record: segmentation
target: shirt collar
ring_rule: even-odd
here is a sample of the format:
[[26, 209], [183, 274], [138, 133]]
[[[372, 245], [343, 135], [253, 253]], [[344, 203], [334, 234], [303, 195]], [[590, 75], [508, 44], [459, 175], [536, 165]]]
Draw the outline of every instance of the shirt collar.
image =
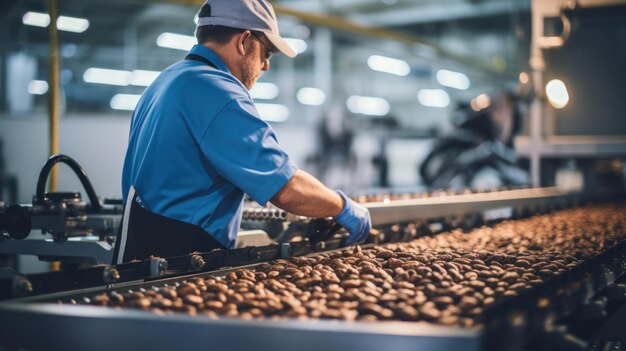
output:
[[221, 58], [212, 50], [203, 45], [197, 44], [192, 47], [188, 54], [193, 54], [201, 56], [205, 58], [215, 65], [219, 70], [230, 73], [229, 69]]

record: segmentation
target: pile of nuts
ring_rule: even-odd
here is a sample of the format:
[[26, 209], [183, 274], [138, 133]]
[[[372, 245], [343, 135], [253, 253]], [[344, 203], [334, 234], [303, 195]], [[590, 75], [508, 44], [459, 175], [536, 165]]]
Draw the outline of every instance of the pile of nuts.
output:
[[368, 248], [352, 247], [342, 251], [323, 253], [310, 257], [296, 257], [259, 264], [254, 269], [238, 269], [222, 277], [194, 278], [174, 285], [123, 293], [110, 292], [94, 296], [87, 302], [97, 305], [140, 308], [164, 315], [178, 311], [215, 318], [222, 316], [249, 319], [312, 318], [371, 321], [387, 320], [424, 321], [447, 325], [470, 327], [480, 323], [484, 308], [505, 296], [514, 296], [543, 282], [547, 278], [561, 273], [623, 240], [626, 235], [626, 206], [605, 205], [566, 210], [519, 220], [502, 222], [491, 227], [483, 227], [467, 232], [453, 231], [404, 243], [394, 243]]

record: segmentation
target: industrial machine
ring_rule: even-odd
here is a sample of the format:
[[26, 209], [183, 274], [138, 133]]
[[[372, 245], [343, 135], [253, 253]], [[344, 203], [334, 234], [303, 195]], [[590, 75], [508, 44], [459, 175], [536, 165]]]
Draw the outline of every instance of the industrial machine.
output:
[[[108, 264], [112, 262], [113, 247], [122, 218], [123, 208], [122, 199], [110, 199], [100, 200], [84, 169], [73, 158], [60, 154], [49, 158], [40, 171], [36, 191], [32, 204], [7, 206], [0, 204], [0, 253], [8, 255], [34, 255], [45, 261], [59, 261], [70, 268], [87, 267], [99, 264]], [[304, 217], [293, 215], [276, 208], [262, 207], [255, 203], [247, 202], [243, 214], [243, 223], [237, 244], [237, 248], [267, 245], [290, 241], [295, 237], [307, 238], [316, 243], [335, 233], [339, 228], [330, 221], [323, 219], [312, 220]], [[52, 168], [59, 163], [67, 164], [79, 178], [88, 196], [89, 203], [84, 202], [79, 192], [61, 192], [45, 193], [45, 187]], [[43, 235], [32, 235], [37, 230]]]
[[[313, 350], [324, 346], [344, 349], [377, 350], [393, 345], [393, 349], [466, 350], [494, 350], [527, 348], [546, 349], [587, 349], [596, 339], [583, 340], [571, 333], [585, 326], [609, 325], [602, 329], [604, 336], [593, 336], [602, 341], [617, 341], [613, 328], [624, 320], [626, 293], [623, 274], [626, 270], [626, 242], [618, 242], [606, 250], [519, 294], [503, 296], [482, 311], [477, 325], [442, 325], [438, 323], [399, 321], [366, 322], [360, 321], [269, 319], [251, 320], [221, 316], [217, 319], [199, 315], [189, 315], [183, 312], [163, 315], [147, 310], [91, 306], [102, 296], [144, 294], [169, 288], [178, 289], [198, 279], [232, 279], [243, 269], [258, 271], [267, 263], [339, 252], [343, 255], [355, 252], [353, 248], [343, 248], [346, 235], [324, 220], [312, 226], [309, 220], [305, 228], [316, 226], [318, 236], [282, 230], [283, 242], [163, 258], [159, 257], [112, 266], [102, 265], [73, 271], [26, 275], [0, 280], [0, 294], [5, 301], [0, 303], [0, 320], [9, 321], [0, 331], [2, 346], [44, 348], [54, 345], [59, 349], [76, 348], [85, 345], [97, 349], [140, 347], [168, 348], [223, 347], [230, 349], [256, 348], [286, 350], [298, 349]], [[587, 195], [562, 191], [556, 188], [534, 188], [472, 193], [430, 195], [416, 194], [391, 195], [383, 194], [371, 197], [363, 204], [370, 209], [374, 228], [362, 250], [424, 238], [436, 238], [455, 228], [471, 229], [483, 225], [491, 226], [504, 220], [513, 221], [598, 200]], [[244, 221], [300, 226], [307, 220], [278, 210], [247, 208]], [[35, 339], [29, 332], [34, 325], [43, 326]]]
[[[34, 255], [45, 261], [59, 261], [76, 266], [89, 266], [111, 262], [112, 247], [122, 216], [122, 200], [108, 200], [100, 201], [84, 169], [71, 157], [64, 155], [56, 155], [49, 158], [40, 171], [36, 189], [32, 204], [26, 205], [12, 205], [5, 208], [0, 205], [0, 231], [7, 233], [0, 240], [0, 254], [15, 255], [19, 254]], [[67, 164], [78, 177], [88, 196], [89, 203], [83, 202], [80, 193], [75, 192], [60, 192], [46, 193], [45, 188], [51, 169], [58, 163]], [[31, 236], [32, 230], [40, 230], [43, 235], [51, 235], [52, 239]]]

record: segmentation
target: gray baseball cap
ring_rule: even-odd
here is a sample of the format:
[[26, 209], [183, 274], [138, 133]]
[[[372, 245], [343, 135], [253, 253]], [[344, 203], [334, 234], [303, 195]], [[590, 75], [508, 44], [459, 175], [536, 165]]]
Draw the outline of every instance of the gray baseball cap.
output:
[[272, 6], [267, 0], [207, 0], [202, 7], [199, 14], [198, 26], [213, 25], [219, 25], [234, 28], [263, 32], [265, 35], [277, 49], [290, 58], [296, 57], [296, 53], [279, 34], [277, 20]]

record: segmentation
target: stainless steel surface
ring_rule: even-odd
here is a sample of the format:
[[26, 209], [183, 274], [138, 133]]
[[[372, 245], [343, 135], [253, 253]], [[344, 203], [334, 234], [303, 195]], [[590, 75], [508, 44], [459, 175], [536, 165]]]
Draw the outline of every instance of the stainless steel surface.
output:
[[542, 205], [554, 202], [572, 199], [575, 194], [559, 190], [555, 186], [545, 188], [538, 188], [502, 191], [497, 192], [455, 195], [415, 199], [397, 200], [362, 204], [370, 210], [373, 225], [377, 226], [426, 219], [440, 218], [448, 216], [462, 215], [476, 213], [481, 213], [489, 210], [511, 208], [522, 206]]
[[0, 243], [0, 254], [21, 255], [32, 255], [42, 257], [46, 256], [56, 258], [84, 258], [86, 263], [93, 265], [98, 264], [111, 264], [113, 252], [113, 247], [109, 244], [105, 242], [97, 240], [97, 237], [88, 238], [87, 236], [80, 238], [74, 238], [65, 242], [60, 243], [54, 242], [50, 239], [40, 239], [8, 240]]
[[529, 137], [517, 137], [515, 140], [515, 148], [518, 156], [525, 157], [531, 157], [535, 152], [541, 157], [590, 157], [592, 158], [622, 156], [626, 155], [626, 136], [550, 136], [535, 144]]
[[271, 240], [266, 232], [262, 230], [239, 230], [235, 247], [238, 248], [257, 246], [265, 246], [275, 244], [277, 243]]
[[380, 323], [347, 322], [316, 320], [303, 321], [283, 320], [248, 321], [239, 319], [227, 319], [213, 320], [203, 317], [191, 317], [184, 315], [158, 315], [148, 312], [86, 306], [74, 306], [47, 304], [32, 305], [3, 302], [0, 306], [0, 321], [12, 321], [0, 328], [0, 339], [4, 345], [19, 345], [27, 348], [40, 349], [77, 350], [81, 349], [98, 350], [129, 350], [133, 349], [160, 350], [190, 350], [194, 349], [253, 350], [317, 351], [325, 349], [338, 350], [378, 351], [383, 350], [481, 350], [481, 335], [479, 331], [417, 323], [392, 322]]

